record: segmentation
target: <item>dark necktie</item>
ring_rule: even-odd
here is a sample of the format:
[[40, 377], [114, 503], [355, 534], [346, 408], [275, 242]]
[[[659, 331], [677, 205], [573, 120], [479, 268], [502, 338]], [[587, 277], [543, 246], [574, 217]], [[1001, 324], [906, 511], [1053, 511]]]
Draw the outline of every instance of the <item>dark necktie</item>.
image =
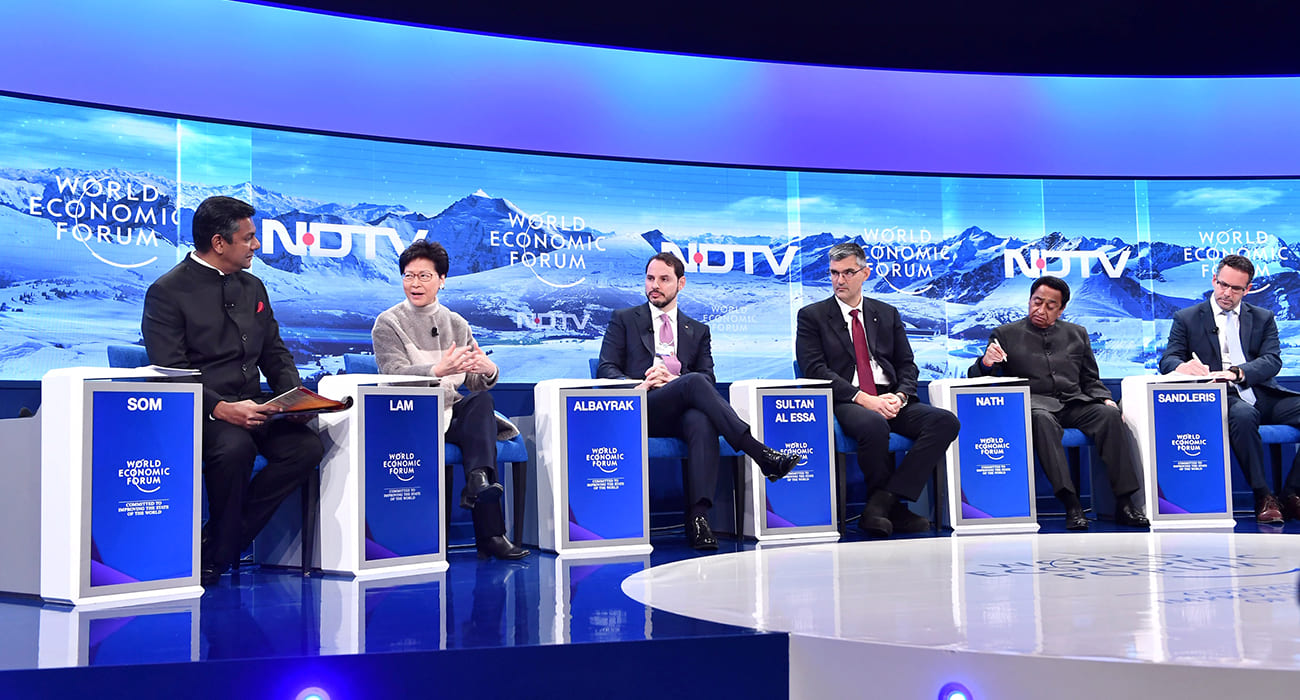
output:
[[855, 356], [860, 390], [871, 395], [877, 395], [877, 389], [873, 371], [870, 364], [870, 353], [867, 343], [864, 328], [859, 318], [860, 309], [854, 309], [850, 311], [852, 318], [852, 338], [855, 350]]

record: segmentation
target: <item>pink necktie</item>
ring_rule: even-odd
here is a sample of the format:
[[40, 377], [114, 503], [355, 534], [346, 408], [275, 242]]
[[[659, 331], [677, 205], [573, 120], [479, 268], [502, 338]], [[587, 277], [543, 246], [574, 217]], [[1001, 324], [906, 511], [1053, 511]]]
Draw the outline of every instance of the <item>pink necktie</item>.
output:
[[871, 395], [878, 394], [873, 372], [870, 365], [870, 354], [866, 340], [864, 328], [859, 318], [860, 310], [854, 309], [850, 311], [853, 320], [852, 329], [852, 338], [855, 350], [856, 362], [860, 390]]
[[681, 367], [680, 361], [675, 354], [675, 348], [674, 337], [670, 321], [668, 314], [664, 313], [661, 317], [662, 324], [659, 333], [659, 342], [666, 345], [674, 348], [674, 353], [661, 356], [667, 369], [674, 375], [680, 375]]

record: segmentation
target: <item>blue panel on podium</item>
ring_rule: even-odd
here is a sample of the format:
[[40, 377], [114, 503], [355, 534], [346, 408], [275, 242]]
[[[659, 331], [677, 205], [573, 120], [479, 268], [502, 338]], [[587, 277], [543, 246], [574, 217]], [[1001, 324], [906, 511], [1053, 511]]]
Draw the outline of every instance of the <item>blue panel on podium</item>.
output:
[[957, 438], [948, 448], [948, 467], [945, 472], [948, 507], [945, 515], [955, 532], [1034, 532], [1038, 530], [1035, 492], [1032, 435], [1030, 428], [1030, 393], [1026, 380], [1014, 378], [979, 378], [975, 379], [941, 379], [930, 383], [930, 397], [934, 405], [953, 412], [960, 420], [961, 428]]
[[803, 458], [790, 473], [777, 482], [758, 482], [765, 484], [765, 502], [763, 532], [768, 535], [781, 530], [792, 532], [811, 529], [832, 530], [837, 528], [836, 518], [834, 453], [831, 440], [830, 397], [827, 390], [785, 389], [766, 389], [757, 391], [761, 414], [762, 442], [779, 450], [796, 452]]
[[362, 392], [365, 421], [364, 452], [364, 562], [432, 555], [440, 553], [441, 524], [440, 507], [442, 487], [440, 441], [437, 429], [441, 410], [441, 394], [430, 392], [415, 394], [398, 390]]
[[1228, 475], [1225, 468], [1227, 451], [1223, 428], [1226, 411], [1222, 386], [1152, 388], [1151, 400], [1157, 483], [1157, 514], [1164, 516], [1213, 513], [1222, 514], [1231, 512]]
[[192, 577], [195, 565], [195, 481], [197, 392], [181, 385], [87, 383], [89, 479], [88, 565], [83, 569], [82, 594], [147, 590]]
[[1032, 518], [1032, 469], [1023, 468], [1032, 463], [1025, 425], [1027, 391], [999, 389], [973, 392], [958, 390], [955, 394], [955, 412], [961, 422], [963, 437], [958, 440], [958, 456], [960, 468], [961, 519], [1010, 518]]
[[360, 450], [363, 461], [361, 490], [362, 510], [358, 525], [362, 527], [360, 569], [433, 561], [442, 557], [443, 470], [442, 463], [444, 444], [441, 430], [442, 394], [422, 387], [358, 387], [359, 413], [364, 419]]
[[648, 537], [644, 507], [646, 488], [643, 466], [647, 457], [642, 453], [645, 418], [643, 396], [632, 394], [605, 397], [585, 392], [564, 395], [565, 427], [565, 488], [568, 498], [568, 517], [566, 525], [566, 544], [574, 546], [605, 541], [642, 542]]

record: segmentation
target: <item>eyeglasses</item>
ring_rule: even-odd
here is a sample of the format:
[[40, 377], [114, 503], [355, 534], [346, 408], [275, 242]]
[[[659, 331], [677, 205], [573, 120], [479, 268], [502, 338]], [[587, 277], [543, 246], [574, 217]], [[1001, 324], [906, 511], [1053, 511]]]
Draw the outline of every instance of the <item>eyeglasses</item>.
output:
[[410, 283], [418, 280], [423, 283], [428, 283], [434, 280], [436, 276], [432, 273], [427, 271], [423, 271], [418, 273], [408, 272], [403, 274], [402, 278], [405, 283]]
[[842, 271], [831, 269], [829, 273], [832, 280], [842, 278], [846, 279], [866, 269], [865, 265], [864, 267]]
[[1235, 293], [1241, 294], [1247, 292], [1247, 287], [1227, 284], [1221, 281], [1216, 277], [1213, 282], [1220, 288], [1226, 290], [1230, 290]]

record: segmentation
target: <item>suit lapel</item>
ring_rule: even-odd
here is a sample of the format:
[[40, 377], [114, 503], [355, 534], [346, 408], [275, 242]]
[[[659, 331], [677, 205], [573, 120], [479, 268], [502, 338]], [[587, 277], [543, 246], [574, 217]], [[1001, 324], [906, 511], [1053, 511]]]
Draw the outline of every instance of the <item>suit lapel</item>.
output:
[[655, 344], [653, 326], [653, 319], [651, 318], [649, 309], [646, 305], [642, 305], [637, 308], [636, 314], [639, 331], [639, 335], [645, 349], [652, 358], [655, 354]]
[[853, 345], [850, 328], [845, 323], [838, 301], [833, 297], [828, 300], [826, 308], [826, 322], [832, 333], [840, 342], [845, 353], [852, 359], [857, 356]]
[[694, 322], [682, 313], [679, 308], [678, 313], [678, 327], [677, 350], [678, 358], [684, 366], [693, 366], [695, 351], [698, 341]]
[[1251, 346], [1250, 340], [1252, 337], [1254, 318], [1253, 308], [1243, 302], [1239, 306], [1239, 338], [1245, 361], [1248, 362], [1255, 358], [1250, 357], [1248, 353]]
[[[1219, 338], [1215, 315], [1212, 305], [1212, 301], [1207, 301], [1201, 308], [1202, 321], [1209, 344], [1212, 349], [1213, 358], [1217, 358], [1219, 369], [1224, 368], [1224, 359], [1221, 354], [1221, 343]], [[1213, 363], [1209, 363], [1212, 368]]]
[[878, 341], [879, 331], [879, 315], [868, 299], [864, 297], [862, 305], [863, 311], [863, 322], [869, 350], [873, 358], [876, 354], [876, 350], [881, 347]]

